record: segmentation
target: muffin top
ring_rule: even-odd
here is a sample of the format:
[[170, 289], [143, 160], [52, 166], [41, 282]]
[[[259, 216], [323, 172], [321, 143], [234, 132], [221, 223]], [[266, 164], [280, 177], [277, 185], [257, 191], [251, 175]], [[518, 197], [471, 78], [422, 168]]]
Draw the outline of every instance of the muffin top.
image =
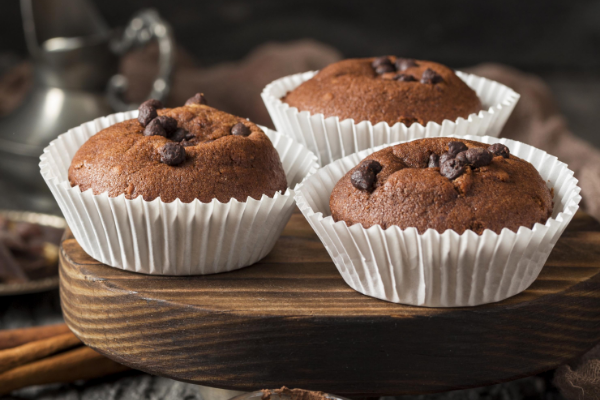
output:
[[265, 133], [254, 124], [244, 119], [207, 106], [204, 97], [199, 94], [187, 101], [185, 106], [166, 110], [158, 101], [150, 100], [141, 105], [138, 119], [132, 119], [110, 126], [91, 137], [76, 153], [69, 169], [68, 176], [71, 186], [78, 186], [83, 191], [91, 188], [94, 194], [107, 192], [112, 198], [123, 194], [130, 200], [141, 195], [147, 202], [159, 197], [165, 202], [171, 202], [178, 198], [187, 204], [195, 199], [208, 203], [215, 198], [224, 203], [233, 198], [244, 202], [249, 197], [260, 199], [263, 194], [272, 197], [277, 192], [284, 192], [287, 187], [286, 177], [278, 153]]
[[426, 138], [388, 147], [367, 157], [345, 175], [335, 186], [330, 197], [330, 208], [334, 221], [344, 221], [349, 225], [360, 223], [366, 228], [379, 224], [384, 229], [397, 224], [402, 230], [414, 226], [421, 234], [430, 228], [442, 233], [449, 228], [460, 234], [469, 229], [481, 235], [486, 228], [499, 234], [504, 227], [516, 232], [522, 226], [532, 228], [535, 223], [545, 223], [552, 213], [553, 207], [552, 194], [535, 168], [529, 163], [512, 155], [507, 147], [501, 144], [488, 145], [483, 143], [452, 138]]
[[319, 72], [311, 79], [303, 83], [283, 97], [282, 101], [301, 111], [308, 111], [312, 114], [322, 114], [326, 117], [337, 116], [342, 120], [350, 118], [356, 123], [369, 120], [373, 125], [383, 121], [392, 126], [399, 122], [408, 126], [416, 122], [425, 125], [431, 121], [441, 124], [446, 119], [454, 121], [460, 117], [467, 118], [470, 114], [479, 112], [482, 108], [481, 102], [474, 91], [467, 85], [448, 67], [434, 62], [401, 58], [390, 56], [375, 58], [348, 59], [330, 65]]

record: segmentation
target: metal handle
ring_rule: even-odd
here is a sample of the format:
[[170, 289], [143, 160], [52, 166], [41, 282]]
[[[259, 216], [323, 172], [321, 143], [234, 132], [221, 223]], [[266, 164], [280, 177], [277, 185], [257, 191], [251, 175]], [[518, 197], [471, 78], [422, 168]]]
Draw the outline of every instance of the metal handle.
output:
[[[135, 14], [128, 24], [121, 39], [112, 44], [112, 48], [118, 55], [122, 55], [134, 48], [142, 46], [154, 39], [158, 40], [159, 52], [159, 72], [153, 83], [151, 92], [148, 97], [163, 101], [169, 92], [175, 57], [175, 42], [171, 26], [153, 9], [145, 9]], [[119, 112], [137, 108], [138, 104], [127, 103], [123, 99], [123, 95], [127, 88], [128, 82], [125, 76], [117, 74], [110, 79], [107, 89], [107, 95], [110, 106]]]

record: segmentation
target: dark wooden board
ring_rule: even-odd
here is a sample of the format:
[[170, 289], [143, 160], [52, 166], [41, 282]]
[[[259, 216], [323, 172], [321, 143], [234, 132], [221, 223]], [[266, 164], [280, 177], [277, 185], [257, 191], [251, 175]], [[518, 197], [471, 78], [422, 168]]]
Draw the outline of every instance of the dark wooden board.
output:
[[273, 251], [258, 264], [235, 272], [199, 277], [165, 277], [141, 275], [107, 267], [90, 258], [71, 236], [64, 240], [61, 253], [61, 299], [65, 321], [85, 343], [107, 356], [130, 367], [179, 380], [228, 389], [249, 390], [286, 385], [352, 396], [434, 392], [490, 384], [529, 375], [549, 369], [580, 355], [600, 341], [600, 225], [588, 215], [578, 213], [556, 246], [540, 276], [528, 290], [503, 302], [470, 308], [440, 309], [405, 306], [374, 299], [357, 293], [344, 283], [322, 245], [302, 215], [295, 213]]

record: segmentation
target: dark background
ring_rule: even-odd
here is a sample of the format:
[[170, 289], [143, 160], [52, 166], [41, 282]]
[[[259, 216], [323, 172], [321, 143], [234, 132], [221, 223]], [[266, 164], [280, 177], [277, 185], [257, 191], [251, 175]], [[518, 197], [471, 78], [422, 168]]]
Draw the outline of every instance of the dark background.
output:
[[[193, 0], [97, 0], [97, 7], [111, 26], [123, 26], [135, 11], [147, 7], [154, 7], [173, 24], [176, 37], [201, 63], [207, 65], [222, 61], [240, 59], [256, 46], [267, 41], [286, 41], [310, 37], [338, 48], [346, 57], [394, 54], [439, 61], [457, 67], [488, 61], [503, 62], [529, 71], [544, 72], [560, 70], [577, 71], [599, 70], [600, 64], [600, 1], [537, 0], [484, 0], [455, 1], [437, 0], [408, 1], [276, 0], [242, 1], [238, 0], [201, 1]], [[0, 14], [0, 49], [11, 50], [20, 55], [26, 55], [18, 0], [4, 0]]]
[[[111, 27], [124, 26], [132, 15], [141, 8], [154, 7], [173, 25], [176, 39], [203, 66], [241, 59], [257, 46], [268, 41], [282, 42], [311, 38], [338, 48], [345, 57], [370, 56], [388, 54], [433, 60], [458, 68], [484, 62], [499, 62], [539, 75], [549, 84], [574, 133], [600, 147], [600, 135], [597, 128], [600, 124], [600, 95], [600, 1], [537, 0], [466, 0], [462, 1], [430, 0], [413, 1], [271, 0], [242, 1], [238, 0], [203, 1], [191, 0], [95, 0], [98, 9]], [[2, 65], [27, 56], [18, 0], [3, 0], [0, 15], [0, 48], [4, 55], [0, 61], [0, 72], [7, 67]]]

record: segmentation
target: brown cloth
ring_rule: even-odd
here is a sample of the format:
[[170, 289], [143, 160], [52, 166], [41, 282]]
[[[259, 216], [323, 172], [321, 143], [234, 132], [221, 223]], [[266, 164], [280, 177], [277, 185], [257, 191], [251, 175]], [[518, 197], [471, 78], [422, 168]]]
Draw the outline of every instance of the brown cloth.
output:
[[[285, 44], [266, 44], [256, 49], [240, 62], [223, 64], [208, 68], [198, 67], [190, 56], [179, 48], [171, 93], [166, 102], [168, 106], [183, 104], [187, 98], [197, 92], [204, 92], [210, 105], [236, 115], [250, 118], [254, 123], [273, 126], [260, 97], [261, 92], [265, 85], [282, 76], [321, 68], [340, 59], [342, 55], [331, 47], [309, 40]], [[582, 189], [583, 207], [589, 214], [600, 220], [600, 151], [571, 133], [564, 118], [560, 113], [548, 86], [538, 77], [521, 72], [509, 67], [493, 64], [484, 64], [467, 69], [472, 73], [504, 83], [522, 95], [520, 100], [502, 132], [502, 136], [525, 142], [556, 156], [574, 171]], [[555, 374], [555, 383], [568, 400], [600, 399], [600, 344], [572, 364], [559, 367]], [[121, 67], [122, 71], [129, 79], [128, 98], [133, 101], [143, 101], [157, 70], [157, 48], [152, 45], [129, 54], [124, 60]], [[6, 115], [18, 105], [31, 85], [32, 73], [30, 64], [24, 63], [0, 78], [0, 116]]]

